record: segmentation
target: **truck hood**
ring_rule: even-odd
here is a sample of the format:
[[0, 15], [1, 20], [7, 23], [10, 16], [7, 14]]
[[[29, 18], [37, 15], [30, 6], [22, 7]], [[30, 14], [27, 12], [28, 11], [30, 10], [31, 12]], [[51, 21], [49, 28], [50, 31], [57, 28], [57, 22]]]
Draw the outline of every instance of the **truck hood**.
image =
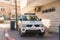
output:
[[22, 21], [22, 24], [42, 24], [42, 22], [40, 21]]

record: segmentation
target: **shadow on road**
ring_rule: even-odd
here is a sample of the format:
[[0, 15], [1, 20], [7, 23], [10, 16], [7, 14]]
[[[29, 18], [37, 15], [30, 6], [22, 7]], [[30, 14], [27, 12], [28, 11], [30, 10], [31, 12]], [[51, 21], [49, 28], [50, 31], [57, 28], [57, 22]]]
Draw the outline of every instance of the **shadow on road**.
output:
[[22, 37], [20, 36], [18, 31], [14, 30], [13, 31], [9, 30], [8, 31], [9, 35], [14, 38], [16, 39], [14, 40], [58, 40], [58, 34], [54, 33], [56, 34], [52, 33], [49, 33], [43, 37], [36, 34], [37, 35], [31, 35], [33, 36], [29, 35], [25, 37]]

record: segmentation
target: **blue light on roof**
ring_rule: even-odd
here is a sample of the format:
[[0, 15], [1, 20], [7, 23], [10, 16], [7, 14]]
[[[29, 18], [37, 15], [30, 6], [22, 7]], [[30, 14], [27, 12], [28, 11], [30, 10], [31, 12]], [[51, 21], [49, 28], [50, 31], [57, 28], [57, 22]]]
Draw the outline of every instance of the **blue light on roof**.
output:
[[35, 15], [35, 13], [25, 13], [25, 15]]

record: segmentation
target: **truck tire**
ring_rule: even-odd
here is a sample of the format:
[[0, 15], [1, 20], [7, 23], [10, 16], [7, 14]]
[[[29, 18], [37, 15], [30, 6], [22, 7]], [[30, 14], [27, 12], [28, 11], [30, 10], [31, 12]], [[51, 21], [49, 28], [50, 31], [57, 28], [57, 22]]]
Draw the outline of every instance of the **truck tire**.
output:
[[45, 30], [43, 33], [39, 33], [40, 36], [44, 36], [45, 32]]
[[26, 36], [25, 33], [21, 33], [21, 29], [19, 29], [19, 34], [21, 37], [25, 37]]

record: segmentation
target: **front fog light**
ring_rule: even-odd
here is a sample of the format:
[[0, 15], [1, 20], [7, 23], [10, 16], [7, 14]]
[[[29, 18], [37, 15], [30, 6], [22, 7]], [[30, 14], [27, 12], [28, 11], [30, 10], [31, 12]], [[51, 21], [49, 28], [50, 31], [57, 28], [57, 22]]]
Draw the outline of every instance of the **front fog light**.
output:
[[43, 29], [42, 28], [42, 30], [43, 30]]
[[24, 31], [26, 29], [21, 29]]

